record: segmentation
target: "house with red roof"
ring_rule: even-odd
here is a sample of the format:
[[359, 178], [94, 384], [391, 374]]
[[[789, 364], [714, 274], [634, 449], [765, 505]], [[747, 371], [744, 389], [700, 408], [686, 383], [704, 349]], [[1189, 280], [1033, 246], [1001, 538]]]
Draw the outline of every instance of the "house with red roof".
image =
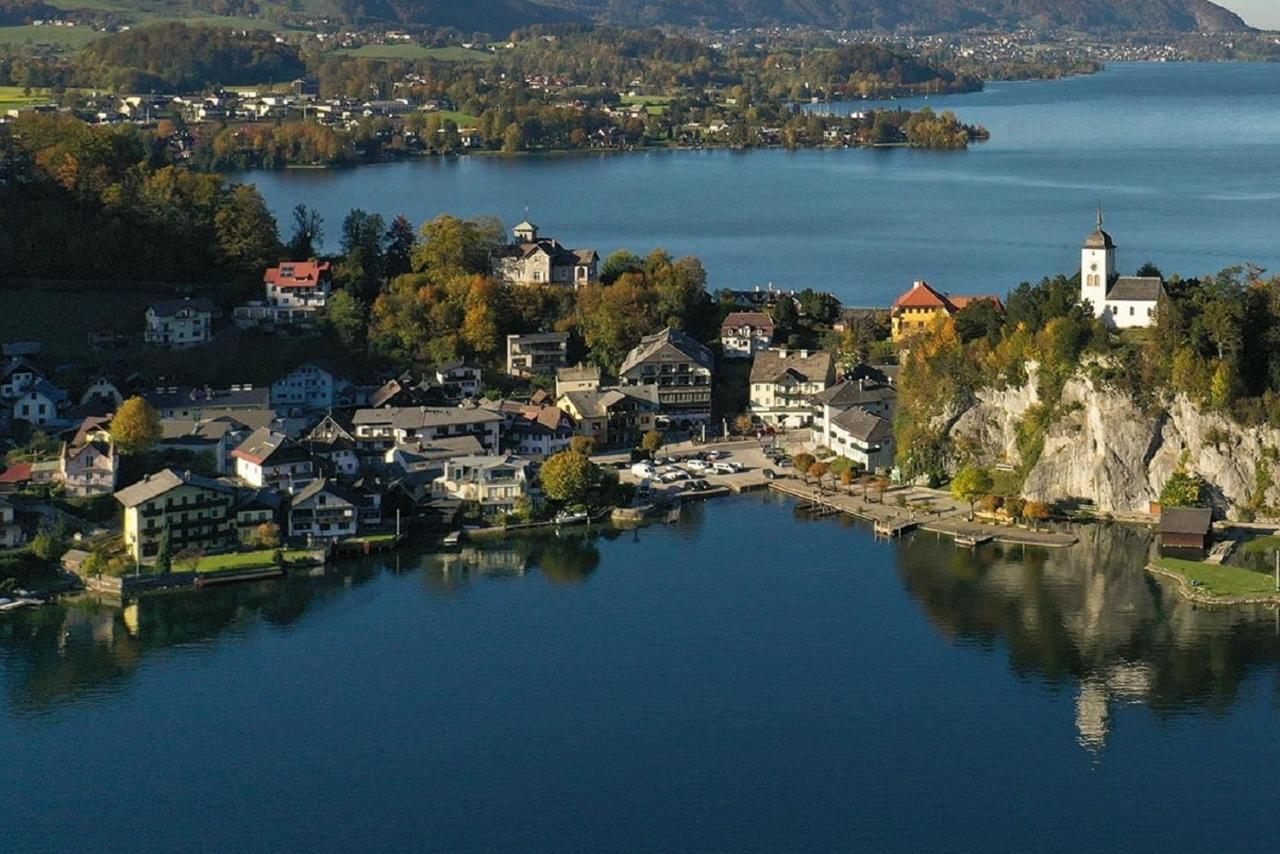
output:
[[927, 330], [935, 319], [953, 316], [969, 305], [979, 301], [991, 301], [999, 311], [1003, 311], [1003, 303], [997, 295], [949, 295], [936, 289], [924, 281], [915, 281], [911, 289], [901, 295], [894, 301], [891, 311], [892, 340], [899, 343], [914, 334]]
[[312, 260], [303, 262], [284, 262], [265, 271], [264, 278], [267, 304], [275, 307], [312, 311], [325, 306], [332, 289], [331, 263]]

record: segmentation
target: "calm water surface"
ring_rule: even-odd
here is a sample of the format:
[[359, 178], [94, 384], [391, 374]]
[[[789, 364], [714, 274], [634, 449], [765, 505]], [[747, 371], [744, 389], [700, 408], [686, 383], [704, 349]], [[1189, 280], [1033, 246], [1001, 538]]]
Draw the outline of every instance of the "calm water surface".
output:
[[639, 851], [922, 850], [1067, 851], [1272, 850], [1280, 827], [1277, 693], [1280, 644], [1274, 610], [1196, 610], [1141, 572], [1146, 536], [1126, 529], [1087, 528], [1079, 548], [1045, 552], [985, 548], [973, 556], [923, 533], [899, 543], [878, 542], [860, 525], [799, 519], [792, 503], [753, 495], [692, 509], [681, 524], [607, 537], [532, 540], [444, 557], [405, 552], [385, 564], [351, 564], [325, 578], [150, 598], [133, 609], [54, 607], [0, 618], [0, 808], [5, 850], [294, 850]]
[[[323, 211], [333, 246], [342, 217], [352, 206], [422, 221], [443, 212], [498, 215], [510, 225], [528, 216], [567, 244], [646, 251], [655, 246], [703, 257], [713, 287], [745, 287], [766, 283], [830, 289], [849, 304], [885, 304], [918, 277], [953, 291], [1005, 291], [1023, 280], [1078, 270], [1080, 242], [1093, 228], [1095, 206], [1101, 201], [1120, 248], [1120, 269], [1131, 272], [1150, 259], [1168, 273], [1200, 275], [1247, 262], [1280, 269], [1280, 65], [1119, 64], [1098, 75], [1061, 81], [992, 84], [982, 93], [930, 99], [929, 104], [990, 128], [994, 139], [962, 153], [889, 150], [694, 152], [518, 158], [479, 157], [425, 160], [341, 170], [251, 173], [287, 231], [289, 208], [302, 201]], [[864, 102], [836, 109], [865, 109]]]

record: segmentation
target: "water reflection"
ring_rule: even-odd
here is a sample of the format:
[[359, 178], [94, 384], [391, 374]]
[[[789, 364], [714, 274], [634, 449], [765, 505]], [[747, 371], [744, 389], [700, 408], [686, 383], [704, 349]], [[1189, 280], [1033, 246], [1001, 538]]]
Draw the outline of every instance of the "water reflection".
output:
[[[949, 539], [922, 532], [896, 543], [873, 545], [866, 529], [836, 532], [840, 541], [854, 543], [885, 569], [870, 584], [901, 585], [934, 626], [949, 638], [1005, 657], [1017, 677], [1074, 697], [1076, 735], [1084, 747], [1098, 751], [1108, 742], [1117, 705], [1139, 702], [1166, 716], [1202, 711], [1224, 713], [1239, 701], [1246, 679], [1275, 669], [1280, 657], [1280, 625], [1275, 608], [1214, 609], [1191, 604], [1141, 569], [1152, 544], [1144, 531], [1122, 527], [1094, 526], [1081, 529], [1079, 546], [1058, 550], [990, 546], [974, 551], [956, 549]], [[149, 653], [175, 646], [207, 644], [266, 625], [287, 631], [324, 607], [344, 607], [348, 588], [369, 584], [387, 573], [418, 575], [431, 598], [448, 600], [478, 583], [580, 585], [611, 569], [604, 550], [618, 567], [647, 551], [651, 536], [691, 543], [699, 537], [725, 536], [729, 547], [743, 534], [706, 524], [706, 514], [736, 512], [730, 505], [723, 509], [691, 508], [677, 524], [642, 531], [580, 530], [514, 540], [473, 543], [453, 552], [405, 552], [382, 559], [346, 563], [320, 576], [151, 597], [123, 608], [80, 600], [0, 617], [0, 693], [13, 713], [29, 715], [125, 689]], [[762, 532], [757, 561], [743, 565], [741, 554], [727, 547], [723, 565], [705, 567], [727, 591], [744, 572], [767, 569], [797, 536], [791, 525], [850, 526], [847, 520], [795, 518], [789, 504], [761, 517], [778, 530]]]
[[1266, 607], [1216, 608], [1194, 605], [1141, 569], [1152, 545], [1148, 534], [1140, 529], [1098, 525], [1080, 529], [1081, 545], [1070, 549], [1036, 550], [996, 546], [970, 553], [930, 534], [918, 534], [900, 545], [898, 566], [907, 590], [941, 631], [961, 641], [1006, 649], [1014, 673], [1076, 694], [1076, 724], [1080, 743], [1093, 750], [1103, 747], [1109, 734], [1114, 705], [1139, 702], [1166, 716], [1196, 709], [1225, 713], [1238, 698], [1243, 681], [1254, 671], [1275, 668], [1280, 658], [1280, 638], [1275, 609]]

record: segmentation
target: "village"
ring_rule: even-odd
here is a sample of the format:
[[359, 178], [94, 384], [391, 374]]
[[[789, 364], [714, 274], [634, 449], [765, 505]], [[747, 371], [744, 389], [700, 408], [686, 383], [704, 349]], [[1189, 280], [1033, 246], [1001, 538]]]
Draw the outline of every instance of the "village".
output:
[[[994, 539], [1041, 546], [1070, 545], [1074, 535], [1039, 529], [1049, 509], [1026, 505], [1022, 530], [997, 530], [998, 504], [987, 508], [985, 523], [975, 523], [974, 500], [991, 491], [990, 484], [969, 495], [933, 489], [899, 471], [894, 426], [900, 367], [882, 354], [907, 352], [915, 339], [971, 306], [1003, 313], [1000, 295], [951, 295], [918, 280], [886, 309], [833, 307], [831, 335], [861, 334], [879, 340], [877, 364], [782, 336], [776, 317], [797, 315], [800, 295], [773, 287], [721, 292], [719, 335], [709, 342], [670, 326], [643, 335], [610, 376], [595, 363], [570, 363], [568, 331], [509, 334], [498, 378], [485, 366], [462, 359], [382, 377], [347, 376], [340, 364], [316, 360], [294, 365], [268, 385], [232, 384], [224, 388], [158, 384], [139, 374], [94, 377], [79, 387], [63, 387], [41, 361], [42, 342], [7, 342], [0, 380], [0, 432], [12, 447], [0, 476], [0, 548], [57, 564], [89, 588], [116, 592], [275, 575], [342, 556], [394, 548], [413, 531], [446, 539], [604, 521], [641, 523], [677, 510], [682, 502], [769, 486], [820, 512], [861, 516], [889, 537], [922, 526], [972, 546]], [[323, 317], [336, 291], [330, 261], [282, 262], [263, 271], [261, 295], [224, 316], [207, 297], [191, 296], [153, 302], [139, 321], [145, 346], [170, 353], [175, 364], [200, 357], [202, 347], [235, 329], [306, 330]], [[490, 275], [508, 287], [573, 291], [600, 283], [600, 255], [593, 249], [571, 249], [523, 221], [490, 253]], [[1160, 277], [1121, 277], [1116, 272], [1116, 247], [1099, 214], [1081, 252], [1080, 298], [1106, 326], [1116, 330], [1150, 325], [1165, 285]], [[1211, 517], [1206, 510], [1169, 517], [1200, 548], [1207, 547]]]

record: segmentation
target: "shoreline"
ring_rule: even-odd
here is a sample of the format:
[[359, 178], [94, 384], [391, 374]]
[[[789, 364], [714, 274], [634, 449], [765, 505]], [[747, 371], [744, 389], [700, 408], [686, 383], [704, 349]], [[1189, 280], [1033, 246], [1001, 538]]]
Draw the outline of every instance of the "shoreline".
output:
[[1218, 607], [1227, 607], [1247, 605], [1280, 606], [1280, 593], [1276, 593], [1257, 596], [1228, 596], [1203, 592], [1193, 587], [1185, 575], [1164, 568], [1152, 562], [1148, 562], [1145, 567], [1146, 572], [1172, 581], [1180, 594], [1189, 601], [1199, 604]]

